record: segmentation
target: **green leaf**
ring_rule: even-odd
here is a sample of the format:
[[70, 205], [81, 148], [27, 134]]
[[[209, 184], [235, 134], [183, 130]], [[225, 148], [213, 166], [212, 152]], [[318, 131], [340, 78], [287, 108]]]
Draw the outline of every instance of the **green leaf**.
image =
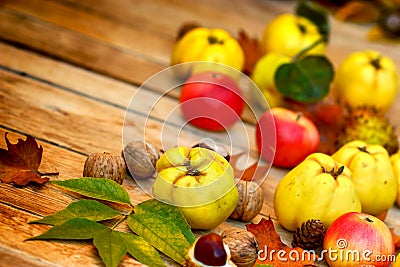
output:
[[73, 218], [85, 218], [89, 220], [96, 221], [100, 221], [114, 218], [122, 214], [106, 205], [103, 204], [95, 200], [84, 200], [86, 199], [74, 202], [70, 204], [64, 209], [58, 212], [41, 219], [29, 222], [32, 223], [36, 223], [54, 225], [59, 225]]
[[155, 267], [164, 267], [165, 265], [159, 254], [157, 250], [147, 242], [141, 237], [128, 233], [118, 232], [121, 238], [125, 240], [129, 254], [144, 265]]
[[170, 220], [171, 221], [180, 228], [187, 241], [191, 244], [195, 241], [195, 237], [192, 231], [190, 226], [187, 222], [182, 212], [178, 207], [166, 204], [155, 199], [150, 199], [139, 204], [134, 207], [135, 214], [146, 213], [146, 212], [155, 213]]
[[140, 214], [134, 214], [129, 217], [127, 221], [129, 228], [134, 232], [140, 236], [146, 241], [157, 249], [165, 254], [178, 263], [182, 265], [185, 261], [185, 255], [190, 246], [189, 242], [186, 240], [178, 226], [177, 226], [169, 220], [159, 215], [152, 213], [144, 213]]
[[275, 74], [275, 80], [278, 91], [287, 97], [293, 100], [305, 103], [314, 103], [324, 98], [329, 93], [330, 85], [332, 81], [334, 73], [333, 67], [329, 60], [324, 56], [308, 56], [304, 58], [291, 63], [284, 64], [279, 67]]
[[66, 181], [51, 181], [50, 183], [71, 191], [78, 193], [85, 196], [97, 199], [120, 203], [132, 205], [127, 191], [122, 186], [114, 181], [109, 179], [95, 178], [91, 178], [83, 177], [83, 178], [64, 180]]
[[125, 241], [119, 234], [120, 233], [110, 230], [101, 232], [94, 237], [93, 243], [95, 247], [96, 247], [103, 262], [105, 263], [106, 267], [117, 267], [120, 262], [125, 254], [126, 254], [128, 250], [127, 245]]
[[38, 236], [32, 237], [27, 240], [48, 240], [53, 239], [76, 240], [83, 240], [90, 239], [94, 238], [97, 234], [108, 230], [108, 228], [103, 225], [93, 221], [83, 218], [73, 218], [60, 225], [54, 226], [44, 233]]
[[324, 37], [325, 42], [329, 42], [330, 31], [329, 14], [326, 9], [325, 9], [320, 5], [312, 1], [308, 0], [300, 0], [297, 6], [296, 7], [296, 14], [300, 16], [305, 17], [314, 23], [318, 28], [319, 33]]

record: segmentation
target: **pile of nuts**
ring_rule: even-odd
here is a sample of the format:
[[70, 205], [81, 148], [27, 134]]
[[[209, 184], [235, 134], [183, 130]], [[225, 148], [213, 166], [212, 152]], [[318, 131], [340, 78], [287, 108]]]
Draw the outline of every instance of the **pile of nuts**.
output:
[[151, 177], [155, 174], [155, 165], [160, 156], [156, 148], [151, 143], [139, 140], [137, 141], [132, 141], [125, 146], [121, 154], [106, 152], [99, 153], [97, 152], [89, 155], [86, 160], [84, 165], [83, 176], [86, 177], [105, 178], [110, 179], [120, 184], [122, 184], [126, 174], [130, 175], [135, 178], [144, 179]]

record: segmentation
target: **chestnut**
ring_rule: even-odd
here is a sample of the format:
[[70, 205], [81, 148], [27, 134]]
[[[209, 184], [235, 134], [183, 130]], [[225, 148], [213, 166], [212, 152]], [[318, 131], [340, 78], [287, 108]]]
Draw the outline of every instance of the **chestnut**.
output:
[[224, 266], [226, 262], [227, 258], [227, 254], [225, 250], [221, 236], [215, 233], [211, 233], [201, 236], [195, 245], [194, 252], [194, 257], [199, 261], [207, 265], [214, 266]]

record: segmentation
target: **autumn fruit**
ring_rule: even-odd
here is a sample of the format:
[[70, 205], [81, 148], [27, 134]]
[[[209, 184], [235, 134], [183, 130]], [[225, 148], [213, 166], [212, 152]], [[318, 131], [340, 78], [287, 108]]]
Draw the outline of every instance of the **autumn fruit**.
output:
[[230, 267], [236, 266], [231, 260], [230, 250], [228, 246], [224, 244], [220, 235], [210, 232], [212, 233], [205, 234], [196, 239], [190, 248], [186, 257], [186, 261], [185, 266], [190, 267], [200, 267], [221, 266]]
[[275, 107], [263, 114], [257, 123], [256, 132], [256, 143], [262, 157], [267, 161], [272, 158], [270, 146], [267, 139], [272, 137], [270, 133], [271, 120], [273, 120], [275, 124], [276, 138], [276, 146], [275, 153], [273, 157], [273, 165], [275, 166], [287, 168], [296, 166], [301, 162], [309, 155], [317, 151], [320, 140], [319, 132], [314, 123], [305, 116], [287, 108]]
[[326, 228], [337, 218], [343, 214], [352, 211], [361, 211], [361, 204], [352, 181], [351, 171], [342, 164], [335, 160], [331, 156], [321, 153], [315, 153], [310, 155], [302, 162], [287, 173], [280, 181], [275, 191], [274, 200], [274, 209], [279, 222], [284, 228], [290, 231], [294, 231], [309, 219], [317, 219], [321, 221]]
[[85, 161], [84, 165], [83, 176], [84, 177], [105, 178], [110, 179], [120, 184], [122, 184], [125, 177], [126, 171], [126, 165], [124, 160], [120, 154], [109, 152], [96, 152], [89, 155]]
[[238, 191], [235, 184], [233, 168], [220, 154], [208, 149], [197, 147], [193, 148], [181, 147], [176, 147], [166, 151], [157, 162], [156, 167], [158, 174], [153, 186], [153, 196], [160, 200], [180, 207], [190, 226], [194, 229], [210, 229], [214, 228], [227, 219], [235, 208], [238, 202]]
[[171, 60], [171, 65], [182, 63], [198, 61], [204, 61], [221, 63], [231, 67], [240, 71], [244, 68], [244, 53], [238, 41], [225, 30], [224, 29], [216, 28], [211, 29], [203, 27], [197, 27], [184, 34], [175, 44], [172, 51]]
[[344, 118], [343, 123], [337, 136], [336, 137], [336, 145], [337, 149], [351, 141], [360, 140], [370, 144], [375, 144], [383, 146], [388, 151], [389, 155], [394, 154], [399, 148], [399, 142], [395, 127], [391, 123], [385, 116], [383, 112], [379, 112], [376, 108], [365, 106], [350, 109]]
[[400, 149], [399, 151], [391, 156], [390, 159], [393, 169], [395, 177], [397, 180], [398, 185], [398, 189], [396, 201], [396, 203], [400, 208]]
[[290, 62], [291, 57], [281, 53], [271, 52], [264, 55], [257, 61], [252, 73], [251, 76], [252, 81], [256, 84], [263, 94], [268, 103], [270, 107], [276, 107], [284, 105], [284, 98], [282, 94], [278, 91], [275, 82], [275, 72], [282, 64]]
[[368, 106], [372, 106], [378, 109], [385, 111], [391, 106], [398, 92], [398, 76], [396, 66], [392, 59], [374, 50], [366, 50], [352, 53], [347, 57], [341, 63], [336, 70], [333, 86], [333, 92], [340, 103], [351, 107]]
[[191, 76], [183, 85], [180, 97], [180, 108], [185, 119], [192, 125], [208, 130], [221, 131], [232, 126], [239, 120], [244, 108], [244, 99], [243, 101], [241, 90], [235, 81], [229, 76], [223, 73], [209, 72], [201, 72]]
[[341, 216], [334, 221], [327, 230], [324, 240], [323, 249], [327, 251], [325, 258], [330, 267], [353, 266], [376, 266], [385, 267], [390, 266], [391, 262], [394, 257], [395, 248], [391, 232], [388, 227], [384, 222], [372, 215], [358, 212], [350, 212]]
[[[276, 52], [285, 54], [289, 56], [294, 56], [304, 49], [319, 41], [322, 37], [318, 30], [318, 27], [312, 22], [306, 18], [301, 16], [297, 16], [293, 14], [285, 13], [276, 17], [265, 26], [262, 38], [262, 46], [265, 53]], [[313, 54], [324, 54], [325, 50], [325, 44], [322, 42], [308, 52], [309, 55]]]
[[332, 155], [332, 158], [348, 167], [352, 173], [352, 179], [358, 196], [359, 196], [362, 206], [362, 212], [377, 216], [391, 208], [395, 202], [398, 190], [398, 183], [393, 171], [388, 153], [381, 145], [370, 145], [362, 141], [353, 141], [344, 145]]

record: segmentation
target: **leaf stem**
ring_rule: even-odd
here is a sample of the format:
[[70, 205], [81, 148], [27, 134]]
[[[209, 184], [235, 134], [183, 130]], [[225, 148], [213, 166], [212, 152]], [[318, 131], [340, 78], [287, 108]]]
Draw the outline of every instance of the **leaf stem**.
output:
[[59, 172], [49, 172], [45, 173], [47, 172], [43, 173], [39, 171], [36, 171], [36, 173], [37, 173], [41, 176], [52, 176], [59, 175]]
[[119, 219], [111, 228], [111, 230], [113, 230], [120, 224], [124, 221], [131, 215], [135, 212], [134, 211], [132, 208], [128, 213], [123, 215], [122, 218]]
[[292, 62], [295, 62], [304, 57], [304, 55], [312, 49], [320, 44], [325, 42], [326, 40], [326, 38], [325, 37], [321, 37], [310, 45], [303, 49], [292, 58]]

